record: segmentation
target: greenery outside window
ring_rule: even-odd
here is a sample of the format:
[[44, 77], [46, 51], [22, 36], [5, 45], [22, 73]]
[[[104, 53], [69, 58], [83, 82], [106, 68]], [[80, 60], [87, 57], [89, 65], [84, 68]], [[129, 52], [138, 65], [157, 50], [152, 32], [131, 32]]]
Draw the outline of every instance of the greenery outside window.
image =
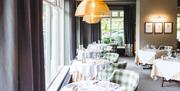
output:
[[115, 44], [114, 43], [118, 45], [118, 48], [124, 48], [124, 11], [122, 10], [114, 10], [112, 11], [111, 12], [111, 17], [106, 17], [102, 18], [101, 23], [101, 38], [102, 42], [106, 43], [107, 44], [111, 44], [111, 43]]

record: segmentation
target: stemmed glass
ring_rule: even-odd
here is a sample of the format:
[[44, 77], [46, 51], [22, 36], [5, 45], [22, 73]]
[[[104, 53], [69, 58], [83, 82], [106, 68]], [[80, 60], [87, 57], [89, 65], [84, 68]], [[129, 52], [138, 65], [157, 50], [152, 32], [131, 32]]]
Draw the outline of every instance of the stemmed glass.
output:
[[179, 60], [180, 58], [180, 53], [176, 53], [176, 56]]
[[97, 59], [100, 59], [100, 52], [98, 52], [97, 55]]
[[97, 56], [96, 52], [93, 52], [93, 59], [96, 59], [97, 57]]

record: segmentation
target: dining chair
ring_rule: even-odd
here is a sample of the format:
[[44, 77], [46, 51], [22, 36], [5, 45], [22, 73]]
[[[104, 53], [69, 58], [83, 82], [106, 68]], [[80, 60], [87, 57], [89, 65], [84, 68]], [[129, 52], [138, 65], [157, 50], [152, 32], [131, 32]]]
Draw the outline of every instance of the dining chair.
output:
[[122, 61], [124, 62], [114, 63], [109, 64], [109, 66], [99, 72], [98, 73], [96, 77], [97, 80], [109, 80], [111, 75], [112, 75], [113, 71], [116, 70], [125, 69], [127, 66], [127, 62], [126, 61]]
[[123, 87], [125, 87], [126, 91], [136, 91], [139, 83], [139, 74], [133, 71], [127, 70], [114, 70], [114, 71], [110, 78], [110, 81], [121, 85]]
[[165, 46], [161, 45], [157, 48], [160, 50], [164, 50], [164, 47]]
[[164, 46], [164, 50], [166, 51], [167, 56], [169, 56], [169, 58], [172, 54], [173, 48], [173, 46]]
[[113, 63], [117, 63], [119, 58], [119, 54], [115, 53], [105, 53], [103, 57], [103, 59], [109, 60], [109, 61]]

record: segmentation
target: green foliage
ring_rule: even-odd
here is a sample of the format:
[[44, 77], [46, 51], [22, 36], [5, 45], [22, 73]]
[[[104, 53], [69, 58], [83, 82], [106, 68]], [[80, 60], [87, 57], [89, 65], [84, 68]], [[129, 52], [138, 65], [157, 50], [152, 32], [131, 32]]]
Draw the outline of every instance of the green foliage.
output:
[[102, 40], [105, 44], [109, 44], [111, 42], [111, 38], [109, 37], [104, 37], [106, 38], [102, 38], [104, 39]]
[[111, 38], [112, 43], [114, 41], [116, 40], [113, 38]]
[[180, 31], [180, 28], [177, 28], [177, 31]]
[[109, 25], [110, 21], [108, 18], [103, 18], [101, 22], [101, 28], [103, 31], [101, 32], [110, 32], [110, 23]]
[[104, 32], [107, 32], [111, 30], [108, 30], [108, 24], [106, 24], [108, 23], [104, 24]]

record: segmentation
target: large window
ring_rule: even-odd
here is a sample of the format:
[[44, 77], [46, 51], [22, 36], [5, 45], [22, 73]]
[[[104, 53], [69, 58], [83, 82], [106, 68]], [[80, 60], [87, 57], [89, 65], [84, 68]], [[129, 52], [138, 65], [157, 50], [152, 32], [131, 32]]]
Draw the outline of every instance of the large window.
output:
[[177, 17], [177, 38], [180, 42], [180, 14], [178, 14]]
[[[63, 3], [61, 3], [61, 5], [59, 0], [44, 0], [43, 5], [43, 27], [44, 43], [45, 61], [45, 70], [46, 84], [46, 88], [48, 88], [54, 80], [60, 71], [60, 70], [64, 64], [64, 28], [63, 30], [64, 24], [64, 12]], [[54, 4], [55, 3], [57, 4]]]
[[114, 43], [118, 44], [118, 47], [124, 47], [124, 11], [122, 10], [115, 10], [111, 12], [111, 17], [108, 17], [102, 18], [101, 23], [101, 40], [105, 43], [107, 44]]

